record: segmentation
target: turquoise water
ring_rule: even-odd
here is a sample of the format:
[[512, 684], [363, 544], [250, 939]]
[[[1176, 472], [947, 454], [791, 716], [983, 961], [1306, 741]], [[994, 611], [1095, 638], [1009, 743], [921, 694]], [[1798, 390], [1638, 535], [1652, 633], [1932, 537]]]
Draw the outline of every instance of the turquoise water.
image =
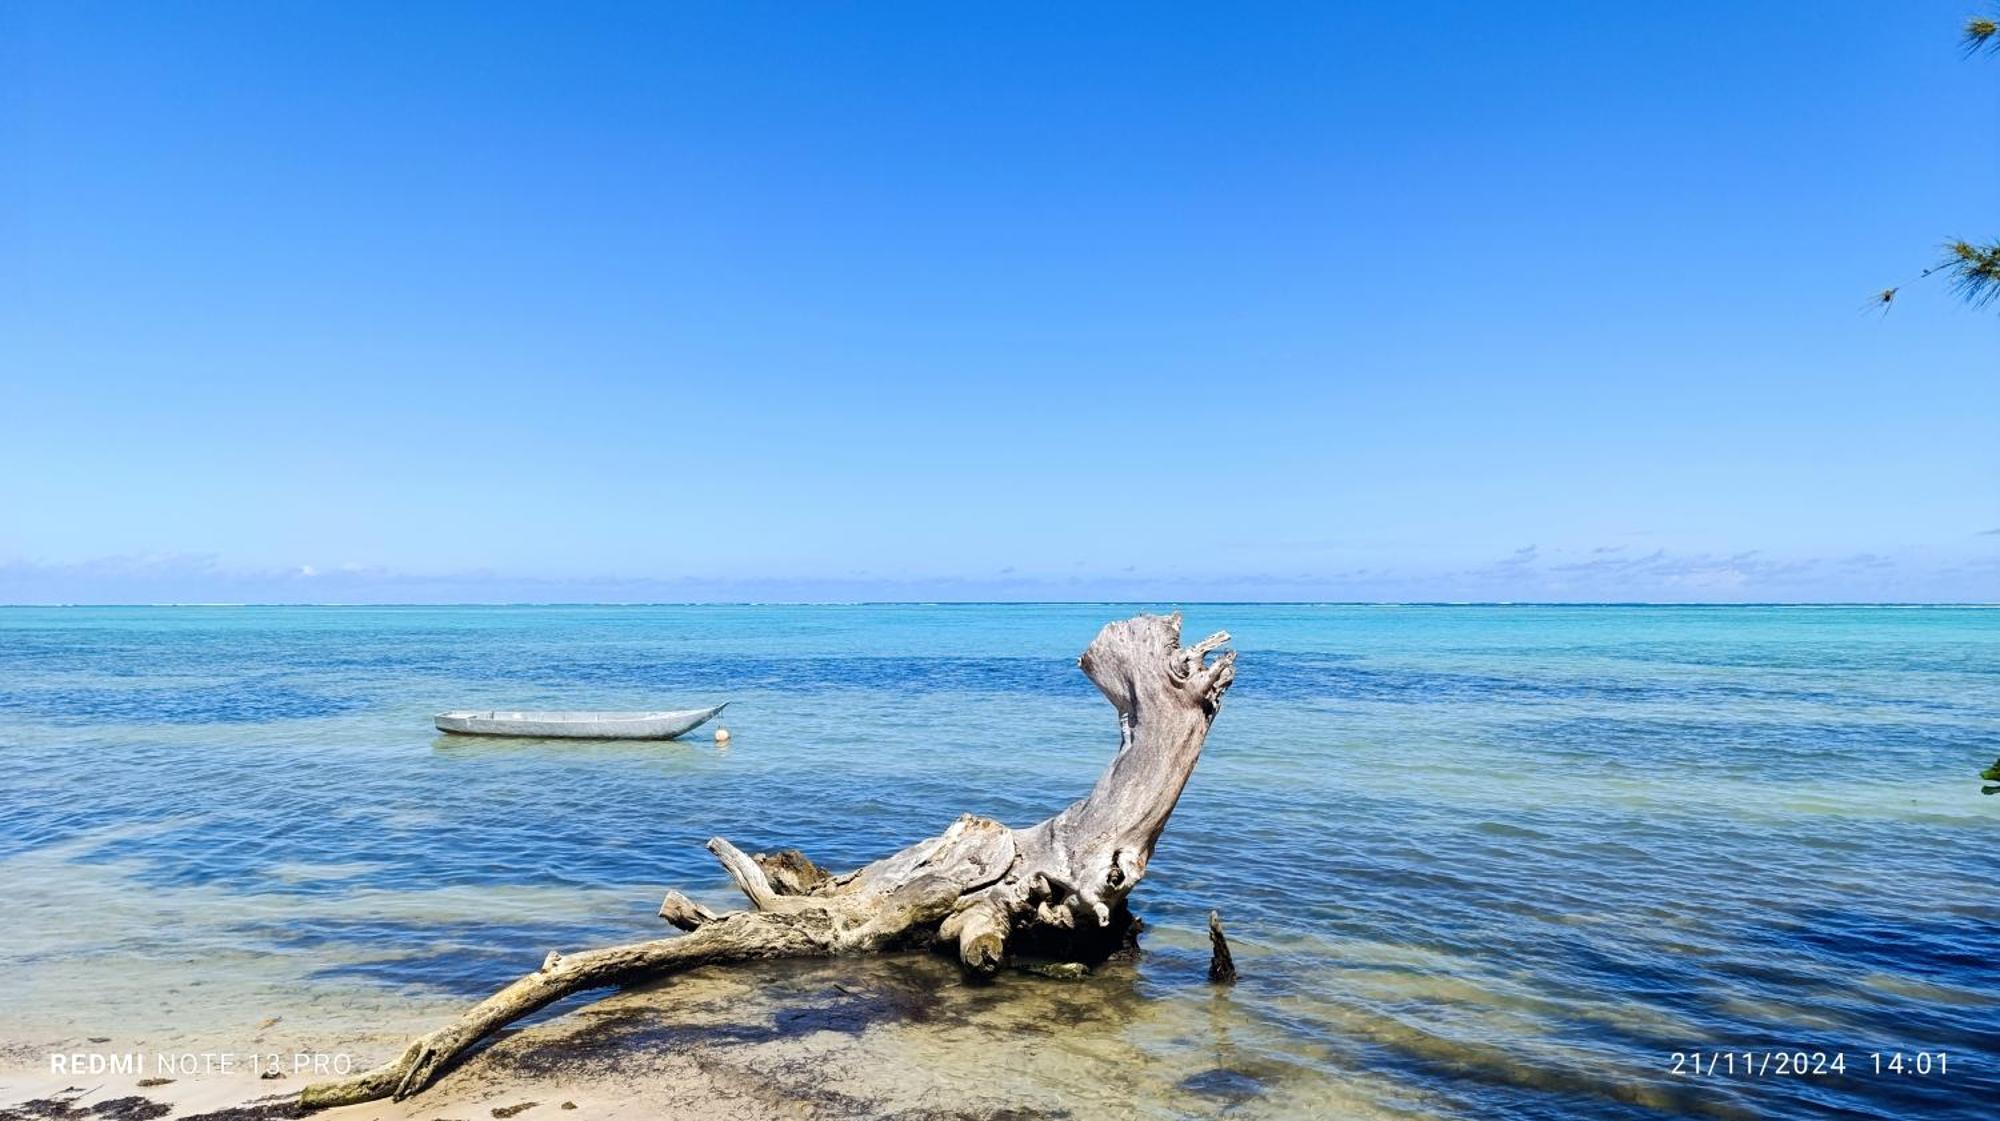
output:
[[[1989, 1117], [2000, 1082], [2000, 798], [1982, 798], [1976, 772], [2000, 754], [2000, 612], [1973, 609], [1208, 606], [1186, 608], [1188, 636], [1228, 628], [1241, 652], [1238, 680], [1134, 904], [1152, 927], [1143, 963], [1087, 982], [1131, 1019], [1088, 1028], [1118, 1042], [1148, 1111], [1161, 1116], [1355, 1114], [1455, 1117]], [[1073, 665], [1098, 626], [1131, 607], [1029, 606], [0, 609], [0, 873], [14, 925], [1, 944], [0, 1038], [15, 1056], [75, 1037], [214, 1040], [277, 1011], [298, 1040], [337, 1041], [379, 1058], [399, 1034], [536, 964], [548, 948], [656, 935], [658, 895], [671, 885], [726, 903], [725, 881], [701, 846], [718, 833], [749, 849], [798, 844], [826, 865], [857, 866], [973, 811], [1026, 825], [1085, 792], [1117, 741], [1112, 713]], [[452, 707], [680, 708], [728, 699], [733, 744], [558, 746], [444, 739], [430, 715]], [[1842, 1052], [1845, 1075], [1676, 1075], [1674, 1052]], [[1223, 995], [1206, 988], [1203, 918], [1212, 906], [1228, 920], [1245, 979]], [[1947, 1053], [1945, 1073], [1915, 1074], [1915, 1051]], [[1874, 1073], [1871, 1053], [1901, 1051], [1906, 1073]]]

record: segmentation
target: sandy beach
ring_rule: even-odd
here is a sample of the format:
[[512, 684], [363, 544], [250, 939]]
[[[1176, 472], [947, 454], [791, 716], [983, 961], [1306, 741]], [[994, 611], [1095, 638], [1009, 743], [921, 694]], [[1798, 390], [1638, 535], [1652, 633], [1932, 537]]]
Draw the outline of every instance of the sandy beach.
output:
[[[1013, 975], [983, 989], [957, 984], [951, 964], [918, 953], [873, 961], [778, 963], [756, 970], [709, 970], [607, 997], [506, 1035], [412, 1100], [368, 1103], [313, 1113], [329, 1121], [503, 1118], [641, 1118], [719, 1116], [757, 1121], [804, 1118], [1028, 1119], [1046, 1117], [1206, 1116], [1230, 1106], [1230, 1116], [1390, 1116], [1334, 1083], [1287, 1089], [1247, 1055], [1240, 1066], [1208, 1066], [1163, 1085], [1137, 1049], [1149, 1031], [1199, 1029], [1200, 1020], [1150, 1013], [1132, 991], [1130, 967], [1108, 966], [1079, 983]], [[259, 1078], [244, 1069], [160, 1080], [156, 1074], [59, 1075], [29, 1066], [17, 1050], [0, 1079], [0, 1118], [198, 1119], [228, 1121], [301, 1116], [296, 1098], [307, 1077]], [[121, 1055], [123, 1043], [79, 1041], [79, 1051]], [[389, 1054], [355, 1055], [376, 1062]]]

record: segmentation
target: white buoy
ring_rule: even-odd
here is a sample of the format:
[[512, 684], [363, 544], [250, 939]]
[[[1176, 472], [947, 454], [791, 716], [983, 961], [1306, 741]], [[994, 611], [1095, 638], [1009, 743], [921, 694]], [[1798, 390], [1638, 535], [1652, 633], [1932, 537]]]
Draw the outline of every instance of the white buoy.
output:
[[719, 744], [727, 744], [731, 738], [730, 732], [725, 728], [717, 728], [714, 734], [714, 741]]

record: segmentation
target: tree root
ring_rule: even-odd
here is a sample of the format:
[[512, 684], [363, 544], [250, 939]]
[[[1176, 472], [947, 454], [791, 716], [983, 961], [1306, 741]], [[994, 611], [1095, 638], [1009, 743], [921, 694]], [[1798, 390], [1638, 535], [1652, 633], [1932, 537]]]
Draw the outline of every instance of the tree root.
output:
[[1138, 925], [1125, 906], [1182, 791], [1234, 673], [1232, 652], [1206, 659], [1228, 636], [1220, 633], [1187, 648], [1179, 646], [1179, 617], [1142, 616], [1105, 626], [1078, 662], [1119, 713], [1120, 748], [1088, 796], [1034, 827], [1017, 831], [990, 819], [965, 814], [942, 834], [845, 875], [832, 875], [795, 850], [750, 856], [720, 836], [707, 844], [752, 909], [718, 914], [673, 891], [662, 901], [660, 916], [687, 934], [569, 954], [550, 952], [542, 964], [444, 1026], [412, 1042], [396, 1060], [358, 1076], [307, 1086], [300, 1104], [314, 1109], [391, 1097], [399, 1100], [421, 1091], [493, 1032], [566, 996], [714, 965], [783, 957], [829, 956], [922, 944], [954, 946], [968, 977], [991, 978], [1015, 951], [1060, 945], [1060, 961], [1099, 960], [1128, 941]]

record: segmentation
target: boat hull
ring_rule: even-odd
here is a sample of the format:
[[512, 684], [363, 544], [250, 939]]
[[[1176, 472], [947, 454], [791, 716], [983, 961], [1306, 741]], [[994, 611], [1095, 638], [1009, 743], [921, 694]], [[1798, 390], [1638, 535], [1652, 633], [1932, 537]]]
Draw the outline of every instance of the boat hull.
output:
[[726, 703], [712, 708], [655, 712], [545, 712], [523, 711], [451, 711], [434, 717], [437, 729], [450, 734], [527, 738], [614, 740], [663, 740], [677, 738], [711, 719], [726, 707]]

